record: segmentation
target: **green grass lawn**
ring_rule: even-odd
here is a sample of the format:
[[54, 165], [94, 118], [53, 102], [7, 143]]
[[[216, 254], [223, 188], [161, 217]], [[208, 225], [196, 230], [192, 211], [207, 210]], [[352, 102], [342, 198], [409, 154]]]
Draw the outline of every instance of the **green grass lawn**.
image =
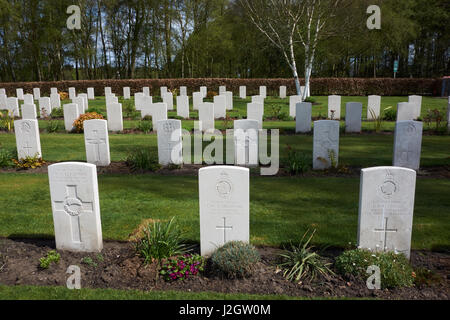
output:
[[[251, 242], [257, 245], [265, 245], [278, 246], [285, 243], [298, 240], [309, 227], [317, 229], [314, 243], [345, 247], [356, 242], [358, 215], [359, 178], [322, 178], [312, 177], [304, 178], [251, 176], [250, 185], [250, 222]], [[125, 240], [142, 221], [149, 218], [167, 220], [174, 216], [184, 231], [187, 241], [199, 242], [198, 178], [194, 176], [134, 175], [99, 175], [100, 204], [104, 239]], [[53, 223], [47, 174], [2, 173], [0, 177], [0, 237], [38, 237], [53, 238]], [[449, 246], [448, 233], [450, 226], [450, 197], [444, 195], [450, 194], [450, 179], [417, 179], [412, 244], [414, 249], [431, 249]]]

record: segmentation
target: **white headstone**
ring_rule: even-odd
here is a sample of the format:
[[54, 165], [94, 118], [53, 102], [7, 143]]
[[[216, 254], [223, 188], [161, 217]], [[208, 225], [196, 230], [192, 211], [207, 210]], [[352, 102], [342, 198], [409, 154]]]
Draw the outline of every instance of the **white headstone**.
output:
[[361, 126], [362, 108], [362, 104], [358, 102], [348, 102], [347, 104], [346, 102], [345, 128], [345, 132], [349, 133], [354, 132], [361, 132]]
[[415, 119], [415, 107], [412, 103], [402, 102], [397, 104], [397, 116], [396, 121], [411, 120]]
[[166, 92], [167, 94], [167, 90], [168, 91], [166, 86], [162, 86], [161, 88], [160, 86], [160, 96], [163, 97]]
[[74, 87], [70, 87], [69, 90], [69, 99], [72, 99], [76, 97], [76, 89]]
[[246, 86], [240, 86], [239, 89], [239, 95], [241, 99], [246, 99]]
[[413, 95], [408, 97], [408, 102], [414, 105], [413, 110], [414, 108], [413, 114], [414, 118], [413, 118], [414, 120], [420, 117], [421, 115], [422, 97], [423, 96]]
[[287, 92], [286, 88], [287, 90], [286, 86], [280, 86], [279, 90], [280, 90], [279, 92], [280, 98], [284, 99], [285, 97], [286, 99], [286, 90]]
[[51, 108], [61, 108], [61, 102], [60, 95], [57, 93], [51, 93], [50, 97], [51, 103]]
[[328, 168], [332, 166], [332, 157], [334, 157], [336, 167], [338, 163], [339, 149], [339, 121], [333, 120], [319, 120], [314, 122], [313, 152], [313, 169], [318, 169], [319, 170]]
[[358, 247], [377, 252], [391, 251], [404, 254], [408, 259], [410, 256], [411, 240], [414, 204], [416, 177], [416, 172], [410, 169], [386, 166], [384, 167], [376, 167], [361, 169], [359, 204], [358, 239]]
[[268, 97], [267, 96], [267, 90], [266, 86], [260, 86], [259, 89], [259, 95], [263, 97], [264, 98]]
[[226, 96], [224, 95], [217, 95], [219, 96], [214, 96], [213, 100], [214, 102], [214, 115], [215, 119], [224, 118], [226, 118]]
[[[367, 116], [368, 121], [369, 120], [374, 120], [380, 116], [381, 98], [381, 96], [377, 95], [371, 95], [369, 96], [368, 97]], [[374, 114], [373, 116], [371, 112], [371, 111], [371, 109]], [[374, 117], [375, 115], [375, 119]]]
[[25, 94], [24, 97], [24, 103], [27, 104], [34, 104], [34, 98], [32, 94]]
[[94, 100], [95, 98], [95, 93], [94, 88], [90, 88], [92, 87], [88, 88], [87, 89], [88, 99], [90, 100]]
[[328, 119], [336, 120], [340, 120], [341, 108], [341, 96], [337, 95], [332, 95], [328, 96]]
[[296, 132], [306, 133], [311, 131], [311, 126], [312, 108], [312, 104], [308, 102], [298, 102], [296, 105]]
[[36, 120], [37, 118], [36, 106], [33, 102], [33, 104], [28, 104], [26, 103], [22, 105], [22, 112], [21, 112], [23, 121], [24, 120], [27, 119]]
[[7, 95], [2, 93], [0, 93], [0, 110], [5, 110], [7, 107]]
[[136, 92], [134, 95], [135, 110], [136, 109], [138, 111], [142, 110], [143, 104], [144, 104], [143, 101], [144, 93], [140, 92]]
[[110, 163], [110, 153], [108, 131], [108, 124], [106, 120], [100, 119], [93, 119], [91, 120], [87, 120], [83, 122], [84, 132], [84, 136], [86, 152], [86, 158], [88, 163], [94, 164], [98, 166], [108, 166]]
[[185, 95], [181, 95], [176, 97], [177, 111], [177, 115], [186, 119], [189, 118], [189, 97]]
[[203, 103], [203, 97], [201, 92], [193, 92], [193, 109], [198, 111], [199, 105]]
[[402, 121], [397, 121], [396, 123], [394, 137], [393, 166], [404, 167], [409, 168], [414, 170], [418, 170], [420, 165], [421, 148], [422, 138], [423, 123], [419, 121], [406, 120]]
[[214, 119], [214, 103], [213, 103], [206, 102], [199, 105], [198, 110], [200, 125], [200, 130], [205, 131], [211, 129], [213, 130], [215, 128]]
[[148, 87], [143, 87], [143, 94], [146, 96], [150, 96], [150, 88]]
[[123, 95], [124, 99], [128, 99], [127, 100], [131, 98], [130, 87], [123, 87]]
[[16, 97], [20, 100], [24, 100], [24, 93], [22, 88], [17, 88], [16, 91]]
[[199, 169], [199, 191], [200, 213], [200, 243], [201, 255], [205, 256], [211, 254], [219, 247], [230, 241], [240, 241], [249, 242], [249, 169], [240, 167], [228, 166], [212, 166]]
[[59, 250], [64, 250], [80, 252], [100, 252], [103, 248], [99, 198], [96, 166], [88, 163], [74, 162], [52, 164], [48, 168], [49, 181], [54, 224], [56, 248]]
[[14, 121], [14, 126], [16, 141], [17, 151], [19, 159], [23, 159], [27, 157], [32, 157], [36, 156], [40, 158], [42, 157], [39, 129], [37, 120], [25, 119], [27, 120], [18, 120]]
[[185, 96], [187, 96], [187, 87], [185, 86], [180, 86], [180, 95]]
[[14, 117], [20, 117], [19, 104], [19, 99], [15, 97], [8, 97], [7, 100], [7, 109], [11, 112]]
[[264, 97], [263, 97], [259, 95], [255, 96], [252, 96], [251, 98], [251, 102], [254, 103], [262, 104], [264, 107], [264, 101], [265, 101]]
[[88, 95], [86, 93], [82, 93], [77, 96], [81, 98], [82, 98], [84, 103], [85, 113], [89, 107], [88, 102], [89, 98], [88, 100]]
[[39, 104], [40, 118], [42, 118], [49, 117], [51, 113], [51, 99], [47, 97], [43, 97], [39, 99]]
[[235, 164], [245, 166], [257, 166], [259, 162], [258, 154], [259, 150], [258, 144], [259, 130], [259, 122], [256, 120], [234, 120], [234, 136]]
[[64, 117], [65, 130], [68, 131], [72, 131], [74, 128], [73, 124], [76, 119], [81, 115], [78, 104], [71, 103], [73, 104], [67, 104], [63, 105]]
[[259, 103], [248, 103], [247, 106], [247, 119], [251, 120], [255, 120], [258, 121], [259, 129], [262, 129], [264, 108], [263, 104]]
[[219, 86], [219, 95], [226, 92], [226, 86]]
[[205, 98], [207, 97], [207, 87], [205, 86], [201, 86], [200, 89], [201, 94], [202, 92], [203, 98]]
[[123, 131], [123, 121], [122, 108], [122, 104], [118, 103], [114, 103], [107, 105], [107, 114], [108, 130], [111, 131]]
[[164, 102], [167, 106], [168, 111], [169, 110], [173, 110], [173, 96], [172, 92], [167, 92], [162, 95], [163, 104]]
[[233, 110], [233, 95], [232, 91], [226, 91], [222, 94], [225, 95], [227, 100], [226, 103], [226, 109], [229, 110]]
[[112, 95], [112, 92], [111, 87], [105, 87], [104, 89], [104, 93], [105, 97], [109, 95]]
[[157, 131], [157, 122], [160, 120], [167, 120], [167, 105], [164, 103], [156, 103], [152, 105], [152, 121], [153, 129]]
[[301, 103], [302, 101], [302, 97], [298, 95], [293, 95], [295, 96], [289, 96], [289, 116], [291, 117], [295, 117], [296, 115], [296, 107], [297, 103]]
[[153, 105], [152, 98], [151, 96], [143, 96], [140, 98], [141, 104], [142, 104], [140, 108], [141, 114], [141, 118], [143, 118], [146, 116], [152, 116]]
[[0, 95], [5, 94], [6, 96], [6, 92], [5, 88], [0, 88]]
[[50, 94], [57, 94], [58, 93], [58, 89], [54, 87], [53, 87], [51, 88], [50, 89]]
[[174, 164], [182, 164], [183, 161], [182, 156], [182, 143], [181, 124], [181, 120], [169, 119], [167, 120], [159, 120], [157, 123], [157, 132], [158, 150], [158, 154], [159, 164], [163, 165]]
[[33, 88], [33, 96], [35, 100], [39, 100], [41, 96], [40, 93], [40, 88]]
[[72, 99], [72, 103], [76, 104], [78, 105], [80, 114], [84, 114], [86, 111], [85, 102], [83, 98], [78, 96]]
[[106, 104], [106, 105], [116, 103], [118, 103], [118, 98], [114, 95], [107, 95], [105, 96]]

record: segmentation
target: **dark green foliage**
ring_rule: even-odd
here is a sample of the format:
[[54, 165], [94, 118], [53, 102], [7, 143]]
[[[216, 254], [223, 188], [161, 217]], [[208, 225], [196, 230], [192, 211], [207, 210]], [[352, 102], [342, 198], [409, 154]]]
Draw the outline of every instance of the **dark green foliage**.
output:
[[13, 159], [16, 159], [17, 157], [17, 150], [15, 149], [11, 149], [11, 150], [4, 148], [0, 146], [0, 168], [13, 167], [14, 165]]
[[43, 269], [48, 269], [51, 263], [58, 263], [60, 259], [60, 254], [55, 251], [56, 250], [52, 250], [47, 253], [46, 257], [43, 257], [39, 259], [40, 264], [38, 265]]
[[52, 118], [59, 118], [64, 116], [64, 114], [63, 107], [59, 108], [52, 108], [50, 116]]
[[291, 146], [287, 146], [287, 158], [286, 169], [291, 175], [295, 175], [302, 174], [310, 170], [310, 166], [311, 160], [303, 153], [299, 151], [294, 150]]
[[370, 276], [365, 272], [369, 266], [374, 265], [380, 267], [381, 277], [381, 287], [385, 288], [408, 287], [413, 285], [413, 271], [406, 257], [402, 254], [397, 254], [393, 252], [372, 252], [368, 250], [360, 249], [346, 251], [336, 258], [335, 266], [338, 272], [345, 276], [348, 275], [352, 275], [364, 281]]
[[143, 133], [147, 133], [151, 132], [153, 128], [152, 125], [152, 121], [150, 120], [142, 120], [138, 122], [136, 126], [136, 129], [142, 131]]
[[47, 122], [47, 126], [46, 129], [48, 133], [53, 133], [58, 131], [59, 129], [59, 122], [54, 120], [51, 120]]
[[396, 115], [397, 113], [395, 109], [391, 108], [389, 109], [385, 109], [384, 111], [383, 120], [390, 121], [396, 121]]
[[150, 149], [146, 148], [136, 148], [129, 152], [126, 159], [126, 163], [133, 171], [140, 170], [144, 170], [155, 171], [161, 168], [160, 163], [159, 165], [157, 155], [151, 153]]
[[247, 243], [240, 241], [231, 241], [216, 250], [211, 256], [211, 259], [213, 270], [231, 279], [249, 277], [255, 272], [256, 265], [260, 260], [260, 256], [255, 247]]

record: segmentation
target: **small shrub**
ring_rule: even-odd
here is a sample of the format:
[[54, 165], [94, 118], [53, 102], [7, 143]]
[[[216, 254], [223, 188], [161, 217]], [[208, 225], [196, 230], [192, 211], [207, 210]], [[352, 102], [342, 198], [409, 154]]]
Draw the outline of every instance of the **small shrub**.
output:
[[88, 120], [97, 119], [103, 119], [103, 117], [102, 115], [95, 112], [87, 112], [89, 113], [82, 114], [75, 120], [73, 124], [75, 128], [75, 131], [79, 133], [83, 132], [84, 127], [83, 126], [84, 121]]
[[295, 175], [302, 174], [306, 172], [310, 169], [310, 160], [303, 154], [299, 151], [294, 150], [291, 146], [288, 146], [287, 149], [287, 167], [286, 165], [287, 170], [291, 175]]
[[156, 155], [151, 153], [150, 149], [144, 148], [145, 149], [136, 148], [128, 153], [127, 157], [125, 161], [127, 165], [131, 168], [132, 171], [141, 170], [157, 171], [162, 166], [158, 163], [158, 159]]
[[106, 112], [103, 110], [98, 106], [91, 106], [93, 107], [89, 107], [86, 111], [86, 113], [96, 113], [103, 116], [104, 119], [106, 115]]
[[97, 264], [91, 257], [87, 256], [83, 258], [82, 258], [81, 262], [90, 266], [90, 267], [94, 267], [94, 268], [98, 266]]
[[438, 109], [434, 109], [432, 110], [428, 109], [427, 112], [426, 116], [424, 117], [424, 121], [428, 127], [429, 129], [434, 121], [434, 130], [437, 131], [439, 130], [440, 126], [441, 123], [443, 119], [443, 115], [441, 113]]
[[314, 103], [316, 102], [316, 99], [312, 97], [308, 97], [306, 98], [305, 98], [304, 102], [308, 102], [313, 104]]
[[58, 131], [59, 129], [59, 122], [54, 120], [50, 120], [52, 121], [48, 121], [46, 130], [47, 130], [48, 133], [53, 133]]
[[14, 165], [13, 158], [17, 156], [13, 154], [15, 153], [11, 151], [0, 147], [0, 168], [2, 168], [13, 167]]
[[59, 93], [61, 101], [62, 100], [64, 100], [69, 99], [69, 95], [68, 92], [64, 92], [60, 91]]
[[51, 263], [58, 263], [60, 259], [60, 254], [55, 251], [56, 250], [52, 250], [47, 253], [46, 257], [43, 257], [39, 259], [40, 264], [39, 266], [43, 269], [48, 269]]
[[138, 122], [135, 128], [138, 130], [144, 132], [142, 133], [147, 133], [151, 132], [153, 128], [152, 127], [152, 121], [144, 120], [142, 120]]
[[130, 118], [134, 117], [138, 113], [132, 100], [125, 100], [124, 102], [123, 100], [122, 107], [123, 113], [125, 117]]
[[287, 280], [299, 282], [302, 278], [313, 280], [320, 274], [326, 276], [331, 273], [333, 273], [329, 268], [330, 263], [326, 263], [320, 255], [313, 251], [314, 246], [308, 246], [315, 233], [315, 229], [308, 238], [309, 229], [304, 234], [298, 246], [291, 244], [289, 249], [283, 251], [280, 255], [282, 262], [277, 266], [283, 271], [283, 275]]
[[155, 261], [162, 263], [162, 260], [178, 255], [181, 255], [187, 252], [188, 250], [181, 238], [182, 234], [172, 218], [169, 222], [154, 221], [153, 224], [149, 223], [143, 230], [143, 233], [136, 243], [136, 250], [139, 256], [143, 257], [146, 264]]
[[247, 243], [240, 241], [231, 241], [214, 251], [214, 252], [211, 256], [211, 261], [213, 269], [226, 277], [231, 279], [236, 278], [242, 278], [251, 276], [254, 273], [256, 265], [260, 260], [260, 256], [255, 247]]
[[60, 108], [52, 108], [50, 115], [51, 118], [59, 118], [64, 116], [63, 108], [62, 107]]
[[161, 268], [160, 273], [166, 281], [174, 281], [179, 279], [182, 280], [189, 278], [191, 276], [196, 275], [204, 270], [205, 260], [203, 257], [197, 254], [193, 255], [189, 254], [184, 254], [184, 255], [169, 259], [163, 263]]
[[213, 91], [208, 91], [206, 97], [206, 99], [213, 99], [215, 95], [216, 97], [218, 94], [217, 92]]
[[413, 285], [414, 280], [413, 271], [406, 257], [402, 254], [397, 254], [393, 252], [372, 252], [368, 250], [360, 249], [346, 251], [336, 258], [335, 266], [338, 272], [345, 276], [352, 275], [364, 281], [370, 276], [366, 272], [367, 268], [372, 265], [376, 265], [380, 268], [381, 278], [381, 288], [385, 288], [408, 287]]
[[8, 110], [4, 110], [0, 111], [0, 130], [4, 130], [9, 132], [13, 131], [14, 125], [14, 119], [13, 112]]
[[19, 160], [15, 159], [12, 160], [16, 168], [24, 170], [29, 169], [34, 169], [38, 167], [40, 167], [45, 164], [45, 161], [40, 157], [37, 154], [33, 156], [28, 156], [24, 158], [18, 159]]
[[385, 109], [384, 108], [384, 112], [383, 119], [387, 121], [396, 121], [397, 112], [392, 106]]

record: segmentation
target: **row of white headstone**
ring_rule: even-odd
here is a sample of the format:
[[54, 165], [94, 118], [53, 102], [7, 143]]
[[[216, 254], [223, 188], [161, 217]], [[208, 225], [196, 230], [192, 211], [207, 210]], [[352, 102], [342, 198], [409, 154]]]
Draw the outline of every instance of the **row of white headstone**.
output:
[[[358, 247], [374, 251], [392, 251], [403, 254], [409, 258], [410, 253], [416, 177], [416, 172], [411, 169], [394, 167], [374, 167], [361, 170], [357, 240]], [[96, 165], [91, 164], [71, 162], [50, 165], [48, 170], [56, 245], [57, 249], [63, 250], [89, 252], [100, 252], [103, 247], [101, 219]], [[250, 242], [250, 185], [248, 168], [228, 166], [214, 166], [199, 169], [200, 245], [201, 255], [208, 256], [217, 248], [230, 241], [239, 241]]]

